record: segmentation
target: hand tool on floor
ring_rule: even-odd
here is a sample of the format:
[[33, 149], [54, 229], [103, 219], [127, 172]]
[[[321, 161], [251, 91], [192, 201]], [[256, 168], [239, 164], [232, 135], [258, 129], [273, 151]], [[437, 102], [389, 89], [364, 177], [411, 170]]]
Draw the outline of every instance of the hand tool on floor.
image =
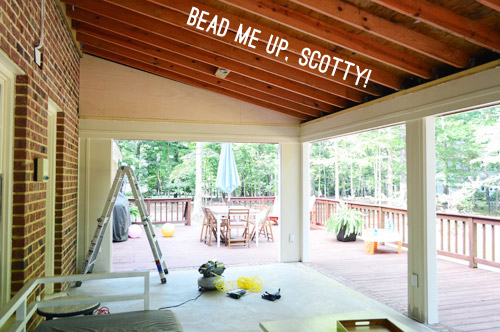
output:
[[[156, 266], [159, 273], [162, 285], [166, 283], [166, 275], [168, 271], [159, 246], [143, 197], [140, 191], [138, 182], [132, 169], [128, 166], [121, 166], [118, 170], [108, 196], [101, 216], [97, 220], [98, 222], [96, 231], [91, 243], [83, 269], [81, 274], [92, 273], [103, 239], [105, 232], [109, 225], [110, 217], [112, 212], [119, 192], [124, 180], [125, 176], [127, 177], [132, 190], [133, 195], [140, 214], [142, 223], [144, 227], [155, 261]], [[76, 282], [77, 287], [81, 286], [81, 282]]]
[[267, 290], [264, 294], [263, 293], [261, 297], [266, 300], [273, 301], [274, 301], [281, 298], [280, 291], [280, 289], [278, 289], [278, 292], [272, 294], [267, 292]]

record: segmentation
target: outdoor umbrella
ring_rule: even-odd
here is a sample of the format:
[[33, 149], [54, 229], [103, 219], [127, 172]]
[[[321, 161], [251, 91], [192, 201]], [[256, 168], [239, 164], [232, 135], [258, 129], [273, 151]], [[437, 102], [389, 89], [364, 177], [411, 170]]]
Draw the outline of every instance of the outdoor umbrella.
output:
[[231, 143], [222, 143], [217, 175], [216, 182], [216, 187], [229, 195], [240, 185], [240, 181], [238, 172], [233, 152], [231, 147]]

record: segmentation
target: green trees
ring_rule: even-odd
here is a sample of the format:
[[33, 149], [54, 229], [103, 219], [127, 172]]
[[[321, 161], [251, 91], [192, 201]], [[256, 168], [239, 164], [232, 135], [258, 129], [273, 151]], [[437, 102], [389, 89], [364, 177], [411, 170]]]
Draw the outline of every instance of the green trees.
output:
[[400, 127], [393, 127], [349, 136], [334, 140], [323, 141], [312, 144], [311, 149], [311, 178], [314, 195], [321, 197], [340, 197], [344, 199], [354, 199], [358, 197], [368, 198], [371, 203], [385, 203], [389, 200], [396, 202], [405, 196], [405, 186], [400, 185], [406, 181], [405, 175], [406, 171], [405, 158], [401, 156], [405, 146]]
[[[136, 175], [140, 184], [148, 189], [143, 193], [147, 197], [162, 197], [185, 196], [194, 197], [196, 185], [196, 143], [155, 141], [117, 141], [123, 155], [122, 163], [135, 167]], [[243, 144], [236, 143], [232, 145], [242, 185], [234, 191], [233, 196], [271, 196], [276, 194], [278, 164], [277, 145], [269, 144]], [[202, 192], [204, 197], [222, 197], [222, 192], [215, 187], [221, 143], [201, 143], [202, 161], [201, 165], [202, 177]]]
[[[492, 214], [500, 214], [500, 106], [485, 109], [436, 118], [436, 176], [438, 209], [453, 212]], [[336, 197], [336, 191], [340, 191], [340, 198], [348, 199], [362, 198], [364, 202], [406, 207], [406, 171], [405, 126], [397, 126], [358, 134], [332, 140], [313, 143], [311, 149], [311, 177], [314, 194], [319, 197]]]
[[436, 119], [436, 151], [437, 187], [438, 203], [445, 209], [456, 212], [494, 214], [499, 214], [500, 156], [500, 107], [493, 107]]

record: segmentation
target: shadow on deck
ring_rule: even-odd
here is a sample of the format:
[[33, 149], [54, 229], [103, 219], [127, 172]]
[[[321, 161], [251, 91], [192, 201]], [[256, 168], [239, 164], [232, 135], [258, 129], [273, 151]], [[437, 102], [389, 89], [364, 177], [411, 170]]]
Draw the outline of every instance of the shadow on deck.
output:
[[[363, 242], [343, 243], [337, 242], [332, 236], [321, 230], [310, 230], [311, 260], [307, 265], [362, 293], [390, 306], [403, 313], [407, 312], [407, 253], [397, 255], [395, 248], [381, 246], [379, 252], [374, 255], [365, 255]], [[460, 264], [438, 259], [439, 314], [440, 324], [431, 327], [439, 331], [500, 331], [500, 274], [479, 269], [472, 269]], [[258, 248], [253, 242], [250, 248], [227, 248], [222, 245], [219, 249], [214, 242], [209, 246], [199, 241], [201, 225], [188, 226], [176, 226], [176, 232], [172, 238], [163, 238], [159, 227], [155, 227], [160, 246], [169, 269], [191, 268], [195, 269], [208, 260], [221, 260], [227, 265], [257, 265], [279, 262], [279, 228], [274, 225], [275, 243], [269, 242], [262, 237]], [[156, 270], [146, 236], [140, 238], [113, 244], [113, 271], [140, 270]]]

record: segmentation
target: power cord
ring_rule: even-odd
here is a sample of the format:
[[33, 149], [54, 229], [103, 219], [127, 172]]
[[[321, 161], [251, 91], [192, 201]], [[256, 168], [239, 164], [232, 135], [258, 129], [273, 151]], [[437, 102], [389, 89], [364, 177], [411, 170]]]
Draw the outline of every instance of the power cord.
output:
[[179, 304], [170, 306], [166, 306], [164, 307], [158, 308], [158, 310], [162, 310], [167, 309], [178, 307], [182, 305], [191, 301], [196, 301], [200, 296], [204, 294], [204, 292], [201, 292], [199, 295], [194, 298], [187, 300]]

